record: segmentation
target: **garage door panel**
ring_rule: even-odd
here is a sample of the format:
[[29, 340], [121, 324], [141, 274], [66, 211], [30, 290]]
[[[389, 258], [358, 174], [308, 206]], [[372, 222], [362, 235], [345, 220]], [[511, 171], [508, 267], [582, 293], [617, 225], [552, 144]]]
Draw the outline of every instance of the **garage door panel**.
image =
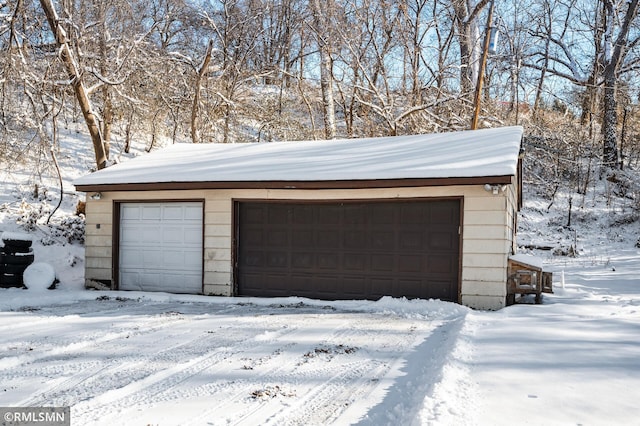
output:
[[289, 213], [290, 211], [288, 207], [283, 205], [276, 205], [268, 210], [268, 223], [272, 225], [287, 225], [289, 222]]
[[162, 229], [161, 239], [163, 243], [175, 243], [182, 244], [185, 239], [186, 229], [179, 227], [166, 227]]
[[121, 279], [127, 282], [130, 290], [142, 290], [142, 287], [139, 272], [134, 270], [129, 270], [121, 273]]
[[254, 247], [261, 247], [263, 244], [263, 233], [261, 229], [258, 229], [246, 227], [246, 242], [249, 246]]
[[338, 289], [339, 281], [335, 278], [338, 278], [334, 275], [321, 275], [313, 280], [318, 293], [326, 298], [334, 295], [339, 292], [339, 287]]
[[[292, 283], [291, 287], [292, 295], [304, 294], [308, 289], [313, 287], [313, 280], [312, 282], [313, 275], [305, 273], [303, 274], [296, 274], [292, 275], [291, 279]], [[285, 287], [281, 286], [281, 291], [285, 291]]]
[[370, 213], [370, 223], [377, 225], [390, 225], [396, 222], [395, 216], [396, 210], [393, 206], [381, 204], [382, 205], [374, 206], [372, 207]]
[[288, 235], [288, 229], [278, 229], [276, 230], [271, 230], [267, 232], [267, 237], [266, 242], [268, 246], [275, 247], [285, 247], [289, 244]]
[[333, 253], [319, 253], [317, 256], [317, 265], [319, 269], [325, 269], [336, 270], [340, 268], [340, 255]]
[[200, 224], [202, 220], [202, 205], [188, 205], [183, 207], [184, 209], [184, 219], [192, 221], [195, 223]]
[[320, 214], [317, 216], [318, 224], [323, 225], [339, 225], [340, 223], [342, 207], [340, 206], [333, 205], [335, 206], [325, 206]]
[[[200, 275], [167, 274], [163, 274], [160, 278], [161, 285], [154, 291], [168, 291], [165, 289], [169, 288], [173, 289], [171, 293], [179, 293], [192, 294], [201, 292], [201, 280]], [[151, 283], [148, 284], [150, 287]]]
[[120, 244], [122, 245], [130, 243], [134, 243], [142, 240], [142, 230], [138, 228], [129, 226], [125, 227], [121, 226], [121, 231]]
[[[389, 231], [375, 231], [370, 232], [370, 242], [369, 246], [373, 249], [381, 249], [386, 250], [390, 247], [394, 246], [395, 244], [396, 233]], [[363, 245], [359, 246], [363, 248]]]
[[450, 205], [446, 205], [442, 204], [432, 206], [430, 213], [430, 222], [434, 224], [457, 224], [459, 221], [459, 215], [457, 211]]
[[199, 248], [202, 244], [201, 240], [202, 238], [202, 225], [200, 224], [196, 226], [188, 226], [183, 228], [182, 235], [182, 241], [184, 244], [198, 246]]
[[455, 250], [458, 248], [456, 247], [458, 238], [456, 230], [451, 230], [448, 232], [431, 232], [429, 235], [429, 241], [428, 245], [430, 249], [435, 250]]
[[150, 243], [160, 243], [162, 240], [162, 236], [160, 228], [143, 224], [140, 224], [136, 226], [128, 226], [122, 227], [121, 232], [122, 235], [120, 241], [122, 245], [138, 246]]
[[341, 248], [341, 236], [339, 230], [327, 229], [329, 230], [318, 231], [317, 236], [317, 247], [324, 249], [337, 249]]
[[126, 220], [139, 220], [141, 215], [142, 211], [139, 207], [135, 207], [126, 205], [123, 205], [121, 209], [121, 219]]
[[372, 254], [371, 257], [372, 261], [371, 262], [371, 270], [378, 272], [388, 272], [394, 270], [394, 256], [390, 254]]
[[143, 263], [143, 252], [139, 251], [131, 251], [129, 255], [121, 259], [120, 264], [120, 269], [127, 268], [132, 268]]
[[159, 248], [141, 247], [137, 249], [142, 255], [142, 262], [136, 265], [131, 266], [137, 269], [149, 269], [151, 274], [153, 269], [161, 268], [165, 264], [165, 260], [163, 257], [163, 251]]
[[[239, 235], [236, 254], [239, 267], [237, 277], [238, 293], [242, 295], [261, 296], [297, 296], [326, 299], [378, 298], [382, 296], [433, 298], [458, 301], [460, 237], [457, 232], [460, 221], [460, 200], [402, 200], [398, 201], [370, 202], [299, 203], [242, 202], [238, 204]], [[436, 224], [429, 222], [434, 218], [443, 223]], [[261, 245], [264, 234], [268, 244]]]
[[342, 286], [341, 291], [345, 298], [352, 298], [357, 299], [361, 298], [363, 294], [367, 293], [367, 280], [362, 276], [352, 276], [350, 277], [346, 277], [342, 279]]
[[179, 270], [183, 269], [187, 266], [188, 258], [187, 253], [183, 252], [177, 252], [174, 250], [162, 250], [161, 255], [162, 258], [161, 262], [153, 266], [162, 266], [162, 269], [171, 269], [175, 268]]
[[202, 254], [201, 250], [194, 249], [192, 250], [184, 250], [184, 258], [183, 263], [188, 270], [195, 271], [201, 268], [202, 262]]
[[245, 209], [244, 213], [244, 217], [243, 217], [245, 225], [250, 225], [255, 224], [262, 225], [264, 222], [264, 214], [265, 208], [261, 206], [253, 205], [254, 206], [249, 206]]
[[174, 221], [183, 222], [188, 219], [185, 217], [185, 213], [186, 209], [181, 206], [175, 205], [177, 206], [171, 206], [167, 205], [162, 207], [162, 217], [163, 221]]
[[404, 224], [410, 225], [411, 224], [416, 225], [416, 224], [420, 225], [425, 223], [424, 213], [422, 208], [416, 208], [412, 206], [401, 206], [400, 215], [401, 215], [400, 222]]
[[368, 241], [368, 235], [366, 231], [362, 230], [355, 230], [351, 231], [344, 231], [344, 249], [359, 249], [366, 246]]
[[429, 284], [429, 288], [430, 298], [435, 299], [441, 299], [446, 300], [454, 296], [451, 292], [451, 282], [444, 280], [445, 281], [432, 280]]
[[421, 250], [424, 243], [423, 232], [408, 231], [404, 232], [404, 231], [399, 233], [399, 248], [403, 251], [408, 251]]
[[165, 275], [157, 272], [139, 271], [138, 274], [140, 286], [140, 290], [149, 291], [162, 291], [163, 285], [162, 287], [164, 276]]
[[243, 257], [241, 261], [243, 266], [250, 267], [262, 267], [266, 266], [264, 259], [263, 252], [254, 250], [248, 250]]
[[162, 210], [161, 206], [155, 205], [150, 205], [146, 206], [142, 206], [142, 213], [140, 219], [144, 221], [159, 221], [162, 216]]
[[433, 274], [452, 274], [458, 269], [459, 265], [455, 263], [451, 256], [441, 255], [442, 256], [434, 255], [428, 255], [428, 270]]
[[264, 284], [260, 283], [257, 287], [263, 289], [263, 291], [272, 292], [268, 295], [272, 296], [276, 296], [282, 293], [285, 288], [284, 284], [288, 280], [288, 275], [284, 274], [273, 274], [267, 274], [262, 277]]
[[315, 232], [311, 230], [300, 229], [302, 230], [296, 230], [292, 235], [292, 239], [291, 243], [294, 248], [305, 248], [310, 247], [314, 245], [314, 240]]
[[126, 290], [162, 291], [177, 293], [202, 293], [202, 264], [203, 260], [202, 241], [203, 237], [202, 202], [168, 202], [166, 203], [120, 203], [119, 260], [119, 289]]
[[277, 251], [272, 251], [267, 254], [267, 262], [266, 266], [270, 268], [286, 268], [289, 266], [288, 261], [288, 252], [284, 251], [276, 252]]
[[395, 286], [393, 295], [401, 295], [408, 298], [419, 298], [423, 292], [422, 284], [422, 280], [418, 279], [398, 279]]
[[347, 271], [356, 271], [365, 272], [369, 266], [369, 262], [367, 262], [367, 256], [363, 254], [359, 253], [345, 253], [343, 257], [344, 261], [344, 269]]
[[421, 255], [398, 255], [398, 272], [402, 273], [406, 273], [408, 272], [413, 273], [417, 273], [422, 272], [423, 260]]
[[296, 253], [292, 253], [292, 266], [297, 269], [304, 270], [310, 270], [314, 269], [315, 265], [314, 261], [315, 257], [313, 253], [298, 252]]
[[379, 276], [371, 278], [370, 283], [370, 292], [373, 297], [377, 299], [384, 296], [392, 296], [394, 293], [394, 280], [392, 277], [388, 278], [383, 276]]
[[266, 291], [265, 287], [266, 287], [267, 282], [264, 276], [264, 274], [260, 273], [243, 272], [242, 277], [244, 284], [245, 289], [249, 292], [262, 292]]
[[299, 225], [310, 224], [314, 223], [315, 217], [315, 210], [310, 206], [296, 206], [292, 211], [293, 215], [292, 220], [293, 224]]
[[366, 225], [366, 212], [365, 208], [361, 205], [353, 204], [345, 204], [344, 209], [344, 223], [350, 225]]
[[141, 225], [138, 232], [139, 236], [138, 245], [143, 245], [161, 243], [163, 234], [160, 227], [152, 226]]

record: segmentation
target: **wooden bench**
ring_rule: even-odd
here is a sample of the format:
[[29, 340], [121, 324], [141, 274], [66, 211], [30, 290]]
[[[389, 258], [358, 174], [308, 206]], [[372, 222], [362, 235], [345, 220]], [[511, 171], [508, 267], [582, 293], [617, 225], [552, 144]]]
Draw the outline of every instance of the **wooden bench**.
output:
[[542, 293], [553, 293], [552, 282], [552, 273], [543, 271], [540, 262], [528, 262], [525, 256], [514, 257], [508, 260], [507, 296], [506, 301], [507, 306], [516, 303], [516, 295], [522, 296], [529, 294], [535, 295], [535, 303], [538, 304], [542, 302]]

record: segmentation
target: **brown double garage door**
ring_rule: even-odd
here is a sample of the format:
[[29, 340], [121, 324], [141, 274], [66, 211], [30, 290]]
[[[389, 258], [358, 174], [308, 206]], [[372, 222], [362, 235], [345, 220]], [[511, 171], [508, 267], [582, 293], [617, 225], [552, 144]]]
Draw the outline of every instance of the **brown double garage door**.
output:
[[236, 275], [237, 294], [247, 296], [274, 297], [296, 296], [329, 300], [354, 299], [376, 300], [383, 296], [447, 300], [457, 302], [459, 292], [461, 199], [456, 199], [334, 202], [236, 202]]

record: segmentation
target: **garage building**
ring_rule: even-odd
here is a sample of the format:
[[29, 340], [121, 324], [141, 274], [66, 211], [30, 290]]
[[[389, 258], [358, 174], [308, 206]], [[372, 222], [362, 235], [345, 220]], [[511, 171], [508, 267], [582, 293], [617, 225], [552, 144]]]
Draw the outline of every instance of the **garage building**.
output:
[[508, 257], [515, 252], [516, 217], [521, 195], [520, 154], [522, 127], [500, 128], [437, 134], [323, 141], [224, 144], [176, 144], [85, 176], [74, 182], [78, 190], [87, 192], [85, 252], [87, 285], [100, 283], [114, 289], [214, 295], [271, 297], [296, 296], [322, 299], [377, 299], [383, 296], [448, 300], [483, 309], [498, 309], [505, 305]]

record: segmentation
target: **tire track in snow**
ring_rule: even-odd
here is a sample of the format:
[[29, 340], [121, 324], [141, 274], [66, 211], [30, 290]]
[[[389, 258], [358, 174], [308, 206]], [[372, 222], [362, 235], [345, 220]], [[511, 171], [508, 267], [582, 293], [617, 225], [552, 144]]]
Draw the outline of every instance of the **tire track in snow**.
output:
[[[220, 347], [214, 344], [206, 345], [207, 340], [215, 340], [219, 337], [212, 334], [203, 339], [200, 335], [193, 337], [183, 346], [192, 346], [197, 349], [206, 348], [201, 355], [189, 358], [187, 362], [160, 369], [147, 377], [133, 381], [120, 388], [110, 390], [101, 395], [73, 407], [73, 414], [74, 418], [82, 417], [88, 414], [91, 417], [86, 419], [85, 423], [105, 422], [106, 425], [112, 421], [104, 421], [111, 413], [124, 411], [134, 406], [149, 406], [159, 401], [174, 400], [180, 398], [167, 396], [173, 392], [175, 387], [206, 370], [210, 374], [220, 373], [221, 377], [229, 372], [229, 363], [223, 363], [231, 359], [236, 359], [255, 348], [255, 336], [245, 339], [240, 339], [236, 342], [229, 342], [229, 346]], [[297, 329], [289, 327], [278, 335], [283, 336], [295, 333]], [[152, 364], [153, 358], [146, 361]], [[115, 417], [120, 418], [120, 414]]]
[[[102, 342], [94, 340], [81, 347], [87, 335], [77, 335], [79, 346], [7, 371], [12, 374], [37, 374], [37, 369], [50, 371], [49, 380], [58, 370], [54, 363], [62, 364], [61, 371], [74, 373], [63, 381], [52, 381], [48, 393], [40, 393], [24, 400], [32, 405], [64, 400], [65, 392], [72, 405], [72, 416], [77, 424], [121, 424], [125, 422], [148, 424], [156, 407], [165, 416], [174, 407], [179, 410], [189, 404], [198, 408], [180, 421], [195, 424], [209, 423], [242, 424], [268, 423], [288, 425], [339, 422], [357, 400], [367, 398], [382, 387], [382, 382], [393, 384], [396, 378], [387, 376], [393, 367], [403, 363], [419, 341], [436, 329], [436, 323], [427, 319], [409, 319], [394, 315], [357, 313], [343, 311], [323, 312], [320, 308], [268, 307], [231, 305], [219, 310], [207, 304], [188, 306], [166, 303], [152, 306], [129, 306], [110, 310], [113, 314], [105, 315], [99, 311], [81, 318], [92, 324], [100, 324], [93, 317], [116, 322], [118, 326], [137, 333], [124, 333]], [[268, 399], [251, 398], [252, 391], [279, 386], [284, 392]], [[188, 312], [183, 315], [160, 317], [168, 308]], [[310, 359], [304, 356], [318, 348], [334, 352], [327, 355], [323, 353]], [[85, 361], [82, 368], [64, 368], [64, 362], [72, 363], [77, 359]], [[341, 345], [358, 349], [354, 354], [337, 353]], [[163, 340], [172, 345], [155, 352]], [[98, 355], [98, 363], [86, 362], [88, 358]], [[156, 423], [175, 424], [161, 417]], [[384, 398], [376, 393], [372, 400]], [[6, 376], [0, 370], [0, 381]], [[170, 323], [159, 326], [164, 320]]]
[[[422, 408], [434, 394], [434, 389], [444, 376], [443, 367], [447, 364], [446, 359], [458, 342], [461, 330], [465, 323], [466, 315], [464, 316], [437, 322], [438, 326], [409, 352], [404, 360], [398, 360], [397, 364], [401, 363], [405, 365], [405, 374], [397, 378], [385, 393], [384, 399], [378, 404], [370, 409], [365, 417], [358, 422], [360, 426], [387, 424], [399, 424], [408, 425], [421, 424], [420, 418], [429, 412], [430, 408]], [[400, 365], [395, 365], [394, 369], [400, 370]]]
[[[56, 312], [58, 305], [37, 311], [38, 315], [47, 315], [38, 317], [27, 315], [18, 327], [14, 323], [8, 327], [9, 333], [0, 332], [0, 336], [12, 336], [11, 339], [0, 340], [0, 348], [28, 345], [27, 352], [19, 355], [3, 355], [0, 371], [9, 369], [36, 362], [49, 357], [66, 357], [91, 348], [126, 338], [154, 333], [161, 329], [173, 326], [176, 322], [184, 320], [182, 316], [167, 315], [167, 305], [160, 303], [149, 304], [130, 299], [114, 300], [118, 305], [112, 308], [107, 301], [91, 301], [87, 303], [64, 306], [62, 310]], [[197, 311], [220, 315], [237, 310], [239, 305], [222, 305], [223, 309], [219, 309], [209, 312], [203, 309]], [[30, 348], [36, 344], [29, 344], [26, 340], [38, 342], [41, 347], [43, 342], [51, 341], [50, 348], [43, 349], [39, 347]], [[90, 333], [78, 334], [77, 327], [80, 323], [84, 327], [95, 327]], [[139, 321], [123, 321], [123, 317], [139, 318]], [[184, 305], [183, 307], [195, 310], [192, 305]], [[65, 344], [59, 343], [65, 339], [70, 340]], [[211, 305], [202, 304], [207, 308]], [[19, 332], [22, 327], [25, 331]]]
[[390, 367], [387, 363], [377, 362], [370, 360], [361, 360], [344, 365], [343, 370], [314, 386], [301, 398], [291, 405], [285, 407], [267, 419], [263, 424], [284, 425], [295, 425], [328, 424], [346, 410], [351, 402], [367, 394], [377, 385], [377, 381], [387, 373]]
[[[82, 352], [82, 350], [92, 348], [109, 343], [134, 336], [145, 335], [169, 327], [182, 320], [181, 318], [170, 318], [152, 325], [144, 324], [137, 324], [119, 328], [117, 331], [107, 331], [109, 330], [96, 331], [86, 334], [75, 335], [73, 340], [65, 344], [60, 344], [59, 341], [64, 334], [56, 331], [56, 325], [38, 330], [38, 335], [52, 335], [50, 347], [45, 349], [41, 349], [37, 347], [24, 354], [14, 356], [4, 357], [0, 367], [0, 371], [10, 369], [14, 369], [23, 365], [33, 363], [48, 358], [66, 358]], [[39, 338], [35, 335], [31, 340], [47, 341], [45, 339]]]
[[[300, 350], [298, 355], [291, 356], [289, 360], [279, 360], [282, 366], [270, 369], [251, 379], [253, 383], [265, 378], [273, 386], [282, 385], [285, 394], [288, 389], [300, 390], [300, 396], [288, 396], [286, 402], [279, 403], [273, 400], [263, 401], [250, 401], [249, 406], [236, 403], [244, 397], [245, 402], [253, 389], [242, 386], [231, 396], [220, 402], [196, 418], [190, 419], [189, 424], [200, 424], [205, 421], [211, 421], [215, 413], [233, 412], [229, 405], [236, 405], [235, 414], [224, 419], [218, 418], [218, 423], [231, 424], [255, 424], [298, 425], [321, 424], [336, 418], [355, 400], [371, 393], [379, 384], [380, 379], [386, 375], [391, 367], [390, 363], [372, 359], [368, 356], [340, 354], [329, 360], [315, 359], [310, 363], [301, 361]], [[353, 322], [353, 318], [335, 327], [327, 337], [302, 351], [325, 346], [336, 347], [356, 336], [363, 340], [363, 328], [371, 327], [371, 321], [379, 321], [381, 330], [385, 328], [385, 319], [378, 317], [368, 318]], [[386, 336], [386, 343], [395, 348], [411, 346], [415, 345], [415, 335], [396, 335], [390, 339]], [[285, 368], [282, 364], [297, 364], [296, 368], [279, 377], [277, 372]], [[329, 362], [340, 362], [339, 368]], [[417, 327], [414, 322], [411, 328]], [[429, 324], [428, 331], [433, 328]], [[300, 330], [303, 335], [305, 330]], [[359, 359], [349, 360], [354, 357]]]
[[[31, 396], [19, 401], [7, 399], [10, 395], [5, 394], [1, 401], [15, 406], [60, 405], [70, 405], [94, 395], [96, 391], [109, 390], [109, 384], [123, 386], [137, 376], [143, 377], [151, 373], [148, 356], [161, 357], [176, 351], [180, 348], [191, 344], [192, 338], [185, 342], [178, 341], [174, 345], [159, 352], [152, 346], [146, 355], [140, 352], [142, 348], [135, 343], [151, 335], [200, 318], [186, 318], [176, 311], [167, 311], [167, 304], [159, 304], [153, 307], [136, 305], [122, 306], [121, 302], [116, 309], [102, 309], [106, 304], [102, 301], [91, 306], [82, 305], [81, 311], [94, 311], [87, 319], [76, 316], [77, 310], [63, 310], [59, 316], [46, 317], [51, 327], [32, 327], [40, 334], [51, 338], [40, 341], [51, 341], [50, 346], [45, 349], [37, 347], [32, 352], [14, 357], [3, 357], [0, 369], [0, 381], [15, 394], [20, 394], [20, 385], [35, 376], [43, 377], [44, 386]], [[110, 354], [107, 358], [95, 359], [89, 362], [83, 361], [93, 353], [103, 351]], [[103, 320], [104, 313], [119, 313], [118, 317], [107, 316], [107, 320], [119, 320], [113, 324]], [[238, 308], [232, 305], [225, 309], [219, 309], [215, 314], [223, 314]], [[57, 336], [55, 331], [65, 324], [73, 333], [64, 329]], [[80, 333], [76, 330], [90, 327], [91, 333]], [[41, 324], [41, 320], [34, 316], [35, 324]], [[75, 340], [67, 342], [72, 334]], [[18, 341], [22, 346], [26, 343]], [[125, 320], [122, 324], [123, 313]], [[67, 376], [61, 380], [57, 378]]]
[[[120, 418], [126, 410], [133, 406], [138, 408], [142, 405], [151, 409], [154, 404], [170, 401], [174, 402], [196, 397], [216, 395], [216, 399], [204, 413], [188, 421], [198, 424], [220, 412], [226, 410], [227, 405], [241, 406], [234, 416], [233, 422], [237, 423], [260, 408], [260, 404], [255, 401], [246, 404], [252, 392], [256, 390], [256, 383], [271, 382], [282, 372], [286, 376], [292, 364], [300, 361], [304, 353], [312, 350], [317, 344], [317, 335], [310, 344], [300, 343], [308, 340], [309, 330], [289, 327], [287, 319], [280, 318], [276, 331], [267, 332], [270, 336], [266, 342], [261, 335], [255, 335], [235, 347], [233, 351], [227, 351], [223, 356], [217, 357], [215, 352], [201, 356], [185, 365], [162, 371], [149, 380], [131, 384], [122, 389], [112, 391], [112, 397], [104, 396], [98, 398], [90, 409], [78, 406], [74, 408], [73, 417], [81, 416], [86, 412], [91, 412], [93, 418], [85, 420], [91, 423], [102, 421], [105, 425], [116, 420], [107, 416], [111, 413], [118, 412], [116, 417]], [[230, 375], [230, 361], [235, 363], [236, 373], [241, 368], [238, 360], [249, 359], [257, 348], [272, 354], [267, 360], [262, 362], [259, 369], [248, 371], [233, 381], [198, 389], [190, 385], [189, 380], [199, 374], [222, 378]], [[323, 332], [323, 340], [338, 335], [351, 334], [350, 323], [345, 319], [340, 319], [337, 326]], [[272, 321], [272, 317], [256, 317], [255, 322]], [[182, 385], [180, 389], [175, 388]]]
[[[389, 380], [385, 380], [395, 364], [404, 362], [402, 358], [396, 356], [384, 361], [379, 360], [376, 356], [372, 356], [359, 366], [344, 365], [344, 371], [315, 386], [300, 400], [270, 418], [265, 424], [282, 425], [307, 425], [314, 424], [321, 425], [330, 424], [335, 422], [344, 423], [340, 420], [342, 415], [360, 400], [367, 399], [373, 392], [381, 387], [386, 387]], [[418, 321], [409, 323], [409, 332], [387, 336], [385, 347], [394, 347], [397, 355], [408, 351], [433, 333], [437, 326], [429, 322]], [[400, 318], [390, 320], [404, 322]], [[380, 324], [384, 327], [383, 319]]]

